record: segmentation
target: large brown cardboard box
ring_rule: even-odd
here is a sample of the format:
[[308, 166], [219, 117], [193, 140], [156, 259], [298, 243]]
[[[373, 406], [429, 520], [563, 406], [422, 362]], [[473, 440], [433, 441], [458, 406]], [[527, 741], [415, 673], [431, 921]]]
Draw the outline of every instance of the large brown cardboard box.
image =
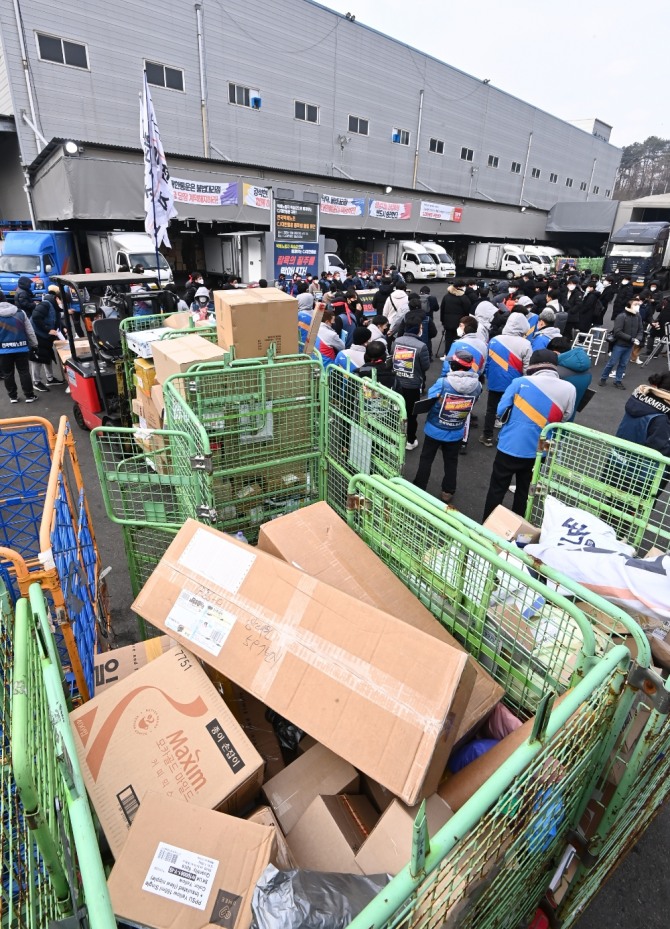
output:
[[250, 822], [258, 823], [272, 829], [274, 837], [273, 852], [270, 861], [280, 870], [292, 870], [296, 868], [297, 864], [290, 851], [284, 834], [271, 808], [266, 805], [258, 808], [246, 817]]
[[135, 601], [132, 609], [158, 628], [172, 635], [206, 662], [359, 769], [381, 783], [410, 805], [436, 790], [474, 684], [474, 675], [464, 652], [316, 580], [288, 564], [195, 521], [187, 520]]
[[161, 384], [171, 375], [187, 371], [194, 364], [223, 360], [225, 353], [221, 347], [214, 345], [200, 335], [191, 334], [178, 338], [161, 340], [153, 344], [153, 360], [155, 367], [156, 381]]
[[217, 325], [217, 340], [219, 345], [227, 349], [234, 345], [236, 359], [264, 357], [270, 345], [274, 342], [278, 355], [295, 354], [298, 350], [298, 307], [296, 299], [275, 288], [254, 290], [215, 291], [213, 295]]
[[157, 636], [141, 642], [94, 655], [94, 673], [95, 695], [99, 694], [116, 683], [126, 678], [153, 660], [159, 657], [177, 644], [174, 640], [167, 636]]
[[328, 872], [347, 873], [360, 873], [360, 869], [356, 863], [355, 855], [376, 824], [378, 815], [366, 797], [353, 795], [321, 796], [314, 799], [295, 826], [287, 836], [288, 845], [299, 868]]
[[77, 752], [87, 790], [114, 855], [120, 852], [145, 791], [152, 789], [172, 798], [208, 808], [236, 812], [255, 797], [262, 779], [263, 762], [194, 656], [177, 646], [73, 711], [70, 717]]
[[323, 746], [317, 743], [263, 786], [263, 791], [284, 831], [288, 833], [295, 825], [312, 801], [321, 794], [357, 793], [359, 788], [358, 772], [348, 763]]
[[[362, 602], [387, 611], [397, 618], [461, 650], [462, 646], [456, 640], [388, 567], [326, 502], [318, 502], [261, 525], [258, 541], [259, 548], [303, 570], [308, 574], [347, 593]], [[471, 697], [457, 733], [456, 742], [460, 742], [477, 727], [504, 695], [504, 690], [472, 657], [468, 660], [477, 675]]]
[[270, 861], [273, 853], [274, 831], [268, 826], [205, 809], [182, 804], [151, 791], [142, 796], [142, 804], [108, 881], [108, 887], [114, 914], [128, 924], [159, 929], [204, 929], [224, 926], [228, 929], [248, 929], [251, 923], [251, 899], [256, 882]]
[[[414, 822], [419, 811], [420, 804], [410, 808], [398, 801], [393, 799], [356, 854], [356, 863], [365, 874], [389, 873], [394, 876], [409, 862], [411, 854]], [[426, 800], [426, 814], [429, 836], [433, 836], [443, 827], [453, 814], [448, 804], [437, 795], [433, 795]]]

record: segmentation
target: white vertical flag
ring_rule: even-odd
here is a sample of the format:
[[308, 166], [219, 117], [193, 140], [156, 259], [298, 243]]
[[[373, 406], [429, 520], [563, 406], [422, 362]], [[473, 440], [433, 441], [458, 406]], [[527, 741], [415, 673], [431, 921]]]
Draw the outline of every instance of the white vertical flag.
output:
[[156, 249], [161, 244], [171, 248], [167, 233], [170, 219], [175, 218], [178, 214], [174, 206], [174, 194], [157, 123], [145, 71], [143, 92], [140, 107], [140, 126], [141, 140], [144, 156], [144, 169], [145, 230], [152, 238], [156, 244]]

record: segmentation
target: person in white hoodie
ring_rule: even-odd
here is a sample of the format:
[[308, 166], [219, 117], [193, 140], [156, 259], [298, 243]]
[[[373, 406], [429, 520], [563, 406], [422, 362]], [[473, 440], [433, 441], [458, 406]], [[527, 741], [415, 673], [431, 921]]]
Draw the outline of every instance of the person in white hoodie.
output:
[[397, 283], [394, 291], [389, 295], [384, 306], [383, 315], [386, 316], [389, 322], [389, 331], [392, 333], [396, 331], [409, 309], [409, 299], [404, 281]]
[[488, 343], [491, 323], [497, 311], [497, 307], [488, 300], [482, 300], [476, 307], [474, 311], [474, 315], [477, 320], [478, 324], [477, 334], [482, 341]]

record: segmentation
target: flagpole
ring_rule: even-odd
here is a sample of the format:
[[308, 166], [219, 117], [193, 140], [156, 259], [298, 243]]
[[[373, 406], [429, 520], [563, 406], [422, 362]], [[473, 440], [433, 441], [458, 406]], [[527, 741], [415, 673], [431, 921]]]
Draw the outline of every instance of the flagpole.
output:
[[160, 264], [159, 260], [158, 229], [156, 219], [156, 215], [155, 192], [154, 187], [155, 183], [154, 168], [154, 151], [151, 142], [151, 133], [149, 129], [148, 85], [146, 70], [144, 68], [144, 75], [145, 111], [147, 122], [147, 129], [149, 132], [150, 158], [150, 162], [152, 189], [152, 203], [154, 226], [154, 240], [156, 256], [156, 261], [159, 289], [161, 289]]

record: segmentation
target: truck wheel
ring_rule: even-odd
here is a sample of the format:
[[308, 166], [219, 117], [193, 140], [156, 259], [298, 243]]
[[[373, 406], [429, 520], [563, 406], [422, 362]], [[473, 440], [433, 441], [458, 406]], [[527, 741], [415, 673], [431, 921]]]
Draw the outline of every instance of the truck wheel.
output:
[[514, 278], [514, 272], [512, 271], [508, 271], [506, 275], [507, 280], [513, 280]]
[[90, 431], [84, 419], [80, 405], [76, 402], [73, 406], [73, 415], [76, 423], [81, 429], [86, 431]]
[[406, 272], [404, 275], [405, 280], [408, 284], [412, 284], [415, 280], [414, 275], [410, 272]]

